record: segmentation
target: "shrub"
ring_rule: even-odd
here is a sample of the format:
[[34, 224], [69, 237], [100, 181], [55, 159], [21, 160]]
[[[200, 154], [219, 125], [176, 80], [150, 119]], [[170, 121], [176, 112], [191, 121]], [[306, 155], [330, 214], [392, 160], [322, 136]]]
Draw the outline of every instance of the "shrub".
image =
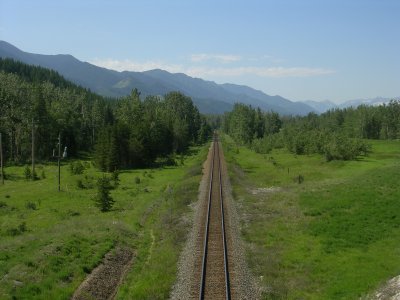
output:
[[342, 136], [336, 135], [331, 138], [330, 142], [327, 143], [324, 148], [324, 153], [326, 161], [337, 160], [351, 160], [356, 158], [361, 155], [367, 155], [370, 151], [370, 145], [366, 144], [364, 141], [356, 139], [352, 139]]
[[26, 180], [38, 180], [39, 178], [36, 173], [36, 171], [34, 171], [33, 174], [29, 166], [27, 165], [24, 169], [24, 176]]
[[300, 174], [295, 178], [295, 179], [298, 184], [300, 184], [304, 182], [304, 176]]
[[31, 180], [39, 180], [39, 177], [38, 177], [36, 172], [35, 169], [31, 175]]
[[16, 236], [21, 234], [27, 230], [26, 222], [21, 222], [23, 223], [19, 224], [17, 228], [11, 228], [7, 229], [6, 233], [10, 236]]
[[7, 230], [7, 235], [12, 236], [16, 236], [20, 234], [20, 230], [19, 232], [18, 228], [10, 228], [8, 229]]
[[257, 139], [253, 140], [252, 145], [252, 149], [257, 153], [263, 154], [267, 154], [270, 153], [273, 147], [273, 144], [270, 138], [268, 137], [263, 137], [265, 138]]
[[29, 167], [29, 166], [26, 166], [24, 169], [24, 176], [26, 180], [32, 179], [31, 178], [32, 175], [31, 170]]
[[37, 208], [35, 203], [33, 202], [27, 202], [25, 206], [27, 209], [36, 210]]
[[80, 213], [76, 211], [68, 210], [67, 213], [68, 216], [79, 216], [80, 214]]
[[70, 164], [70, 171], [72, 175], [78, 175], [83, 174], [84, 170], [85, 170], [85, 166], [79, 161], [75, 161]]
[[77, 187], [77, 188], [81, 189], [85, 189], [85, 187], [82, 181], [82, 179], [77, 179], [76, 183]]
[[0, 208], [4, 208], [8, 206], [7, 205], [4, 201], [0, 201]]
[[45, 171], [46, 170], [42, 169], [41, 174], [41, 179], [45, 179], [46, 177]]
[[120, 181], [119, 176], [119, 172], [120, 171], [116, 170], [112, 172], [111, 175], [111, 179], [114, 183], [114, 187], [117, 188], [119, 184]]
[[137, 175], [134, 179], [135, 184], [140, 184], [141, 181], [139, 177]]
[[26, 222], [22, 222], [18, 227], [18, 230], [22, 233], [26, 231], [27, 231], [27, 229]]
[[90, 189], [94, 188], [95, 184], [94, 181], [94, 177], [86, 175], [84, 177], [78, 178], [76, 182], [77, 188], [82, 189]]

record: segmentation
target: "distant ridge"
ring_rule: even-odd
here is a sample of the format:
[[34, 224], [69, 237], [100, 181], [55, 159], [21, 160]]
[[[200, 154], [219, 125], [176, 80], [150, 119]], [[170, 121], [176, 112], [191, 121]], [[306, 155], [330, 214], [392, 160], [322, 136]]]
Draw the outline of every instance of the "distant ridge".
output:
[[0, 41], [0, 57], [14, 59], [28, 64], [37, 65], [57, 71], [66, 78], [80, 85], [104, 96], [119, 97], [129, 94], [133, 88], [137, 88], [143, 96], [150, 95], [163, 95], [171, 91], [180, 91], [191, 97], [201, 112], [219, 114], [231, 110], [235, 102], [240, 102], [252, 105], [266, 111], [273, 111], [287, 115], [303, 115], [316, 110], [304, 103], [291, 101], [280, 96], [270, 96], [262, 92], [246, 86], [231, 84], [218, 84], [214, 82], [192, 77], [181, 73], [174, 74], [159, 69], [142, 72], [132, 72], [128, 71], [120, 72], [100, 67], [81, 61], [70, 55], [61, 54], [55, 55], [46, 55], [27, 53], [4, 41]]
[[400, 97], [389, 98], [385, 97], [374, 97], [376, 98], [356, 99], [350, 100], [337, 104], [327, 100], [319, 102], [317, 101], [312, 101], [308, 100], [302, 102], [304, 103], [311, 107], [316, 111], [319, 113], [323, 113], [331, 109], [337, 108], [341, 108], [353, 107], [355, 108], [361, 105], [365, 105], [376, 106], [389, 103], [392, 100], [400, 100]]

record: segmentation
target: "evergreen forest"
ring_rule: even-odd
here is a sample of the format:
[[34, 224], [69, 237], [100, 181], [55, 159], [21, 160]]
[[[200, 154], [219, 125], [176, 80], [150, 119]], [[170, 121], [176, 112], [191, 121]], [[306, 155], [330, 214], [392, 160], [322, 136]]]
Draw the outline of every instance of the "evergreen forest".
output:
[[190, 145], [204, 142], [211, 134], [211, 129], [190, 98], [179, 92], [171, 92], [164, 96], [151, 96], [141, 99], [139, 90], [134, 89], [129, 96], [116, 99], [102, 97], [65, 79], [56, 72], [41, 67], [28, 65], [8, 59], [0, 59], [0, 132], [2, 133], [4, 158], [8, 163], [23, 164], [31, 160], [32, 150], [32, 141], [34, 141], [35, 160], [44, 161], [51, 160], [57, 148], [59, 135], [61, 139], [62, 150], [67, 147], [68, 157], [77, 157], [85, 153], [93, 154], [98, 168], [105, 172], [123, 168], [142, 167], [151, 166], [160, 160], [165, 162], [174, 161], [174, 155], [185, 153]]

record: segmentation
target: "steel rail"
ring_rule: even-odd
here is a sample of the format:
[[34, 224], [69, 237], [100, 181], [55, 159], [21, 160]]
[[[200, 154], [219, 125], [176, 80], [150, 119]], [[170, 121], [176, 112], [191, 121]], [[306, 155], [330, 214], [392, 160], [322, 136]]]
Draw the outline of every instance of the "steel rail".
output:
[[207, 214], [205, 228], [203, 253], [201, 277], [200, 286], [199, 299], [204, 299], [205, 291], [205, 282], [207, 274], [207, 258], [208, 252], [209, 230], [211, 207], [213, 185], [214, 175], [214, 163], [215, 159], [216, 151], [218, 151], [218, 169], [219, 191], [220, 201], [221, 217], [222, 239], [224, 259], [225, 289], [226, 295], [226, 299], [229, 300], [231, 299], [230, 290], [229, 273], [228, 266], [228, 260], [227, 245], [225, 231], [224, 208], [223, 202], [222, 183], [221, 164], [219, 154], [218, 140], [215, 134], [213, 142], [213, 150], [209, 185], [209, 189], [207, 210]]
[[[223, 199], [222, 187], [221, 162], [220, 157], [218, 152], [219, 177], [219, 183], [221, 210], [221, 215], [222, 237], [223, 241], [224, 263], [225, 282], [226, 296], [226, 300], [230, 300], [231, 296], [230, 295], [230, 284], [229, 280], [228, 259], [227, 247], [225, 231], [224, 208]], [[220, 146], [218, 146], [217, 147], [219, 152], [219, 147]], [[218, 145], [218, 141], [217, 140], [217, 146]]]

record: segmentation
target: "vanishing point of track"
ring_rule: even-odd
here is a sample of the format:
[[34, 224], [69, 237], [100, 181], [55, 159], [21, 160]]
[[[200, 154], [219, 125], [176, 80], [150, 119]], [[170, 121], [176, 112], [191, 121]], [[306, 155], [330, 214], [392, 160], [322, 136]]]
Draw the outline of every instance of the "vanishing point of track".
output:
[[214, 135], [212, 162], [209, 186], [208, 203], [207, 213], [205, 223], [205, 229], [203, 247], [203, 252], [199, 299], [231, 299], [230, 290], [230, 282], [229, 278], [227, 245], [225, 229], [223, 196], [222, 189], [221, 167], [218, 136]]

